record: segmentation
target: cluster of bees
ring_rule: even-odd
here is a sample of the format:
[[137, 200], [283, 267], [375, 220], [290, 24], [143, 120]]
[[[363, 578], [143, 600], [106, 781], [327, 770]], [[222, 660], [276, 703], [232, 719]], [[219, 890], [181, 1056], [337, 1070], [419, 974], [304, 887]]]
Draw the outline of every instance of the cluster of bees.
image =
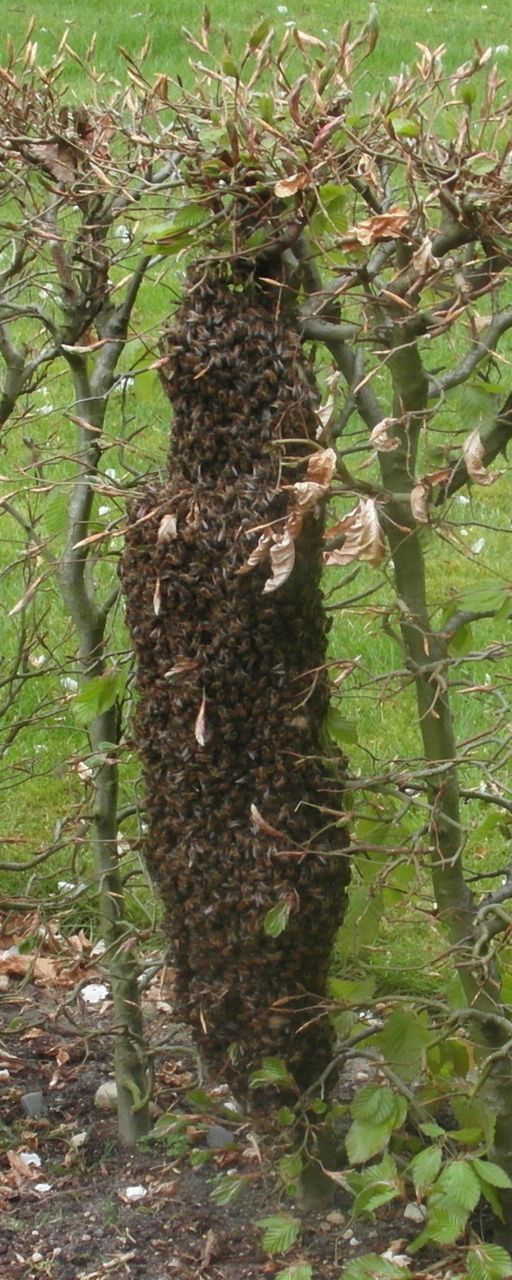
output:
[[[348, 872], [344, 830], [330, 828], [326, 807], [339, 807], [338, 785], [322, 760], [321, 731], [329, 701], [325, 664], [327, 627], [320, 587], [323, 510], [307, 516], [297, 541], [295, 566], [289, 580], [272, 594], [261, 594], [269, 566], [245, 567], [262, 529], [287, 515], [287, 487], [303, 476], [318, 425], [315, 389], [296, 334], [281, 317], [276, 303], [253, 281], [240, 288], [220, 269], [191, 279], [181, 309], [162, 339], [162, 377], [174, 410], [168, 480], [146, 488], [132, 506], [122, 570], [128, 618], [137, 660], [138, 701], [135, 734], [145, 773], [149, 829], [146, 860], [165, 903], [176, 974], [177, 1012], [190, 1024], [210, 1070], [228, 1081], [239, 1098], [246, 1094], [249, 1075], [267, 1054], [284, 1058], [301, 1088], [309, 1086], [330, 1059], [331, 1030], [321, 1008], [333, 939], [341, 917]], [[268, 911], [282, 903], [289, 922], [279, 936], [269, 936], [263, 925]]]

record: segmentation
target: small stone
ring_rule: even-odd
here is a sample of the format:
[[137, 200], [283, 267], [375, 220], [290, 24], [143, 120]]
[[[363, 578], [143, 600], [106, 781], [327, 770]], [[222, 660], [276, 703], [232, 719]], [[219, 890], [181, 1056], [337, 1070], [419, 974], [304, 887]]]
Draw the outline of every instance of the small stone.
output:
[[235, 1145], [233, 1134], [221, 1125], [216, 1124], [209, 1127], [206, 1134], [206, 1140], [207, 1146], [211, 1149], [225, 1149]]
[[403, 1217], [416, 1223], [422, 1223], [426, 1217], [426, 1207], [410, 1203], [409, 1203], [406, 1207], [404, 1211]]
[[97, 1088], [94, 1098], [94, 1103], [97, 1108], [104, 1110], [115, 1110], [117, 1103], [117, 1086], [115, 1081], [106, 1081]]
[[20, 1101], [21, 1107], [26, 1116], [33, 1118], [39, 1117], [47, 1113], [47, 1105], [41, 1091], [32, 1091], [21, 1096]]
[[38, 1168], [41, 1167], [41, 1158], [36, 1152], [20, 1152], [18, 1153], [20, 1161], [28, 1167], [33, 1166]]
[[34, 1190], [40, 1194], [47, 1194], [52, 1188], [52, 1184], [45, 1182], [37, 1182], [34, 1186]]
[[328, 1223], [332, 1225], [338, 1226], [342, 1225], [345, 1221], [345, 1216], [340, 1210], [334, 1210], [325, 1216]]
[[132, 1185], [125, 1188], [124, 1192], [121, 1193], [123, 1199], [134, 1202], [145, 1198], [148, 1193], [148, 1189], [140, 1183], [135, 1185]]
[[110, 994], [109, 989], [104, 983], [89, 983], [81, 989], [80, 995], [83, 1001], [88, 1004], [98, 1004], [103, 1002]]

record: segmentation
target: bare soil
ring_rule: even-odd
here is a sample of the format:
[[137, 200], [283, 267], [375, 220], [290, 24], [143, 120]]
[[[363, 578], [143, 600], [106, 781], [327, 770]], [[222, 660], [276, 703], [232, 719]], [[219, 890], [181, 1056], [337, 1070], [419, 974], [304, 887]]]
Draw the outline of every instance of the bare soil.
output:
[[[104, 1111], [95, 1104], [96, 1089], [111, 1078], [112, 1045], [110, 999], [91, 1005], [84, 1000], [84, 982], [101, 982], [91, 946], [83, 934], [49, 949], [46, 965], [34, 967], [34, 955], [11, 951], [14, 934], [0, 935], [0, 985], [3, 989], [0, 1022], [0, 1085], [3, 1093], [0, 1128], [0, 1277], [11, 1280], [109, 1280], [262, 1280], [278, 1276], [287, 1266], [310, 1263], [313, 1280], [338, 1280], [345, 1262], [363, 1252], [401, 1251], [415, 1231], [403, 1217], [403, 1205], [389, 1207], [377, 1222], [351, 1224], [349, 1197], [336, 1187], [332, 1207], [306, 1216], [286, 1195], [275, 1176], [276, 1139], [255, 1130], [251, 1121], [226, 1111], [227, 1092], [221, 1089], [211, 1091], [211, 1110], [195, 1107], [189, 1096], [198, 1086], [198, 1065], [185, 1035], [172, 1026], [172, 993], [164, 974], [156, 978], [145, 995], [145, 1022], [152, 1045], [168, 1039], [169, 1047], [157, 1055], [153, 1111], [155, 1120], [170, 1113], [183, 1119], [183, 1127], [163, 1143], [147, 1142], [143, 1151], [129, 1152], [118, 1143], [115, 1110]], [[297, 1243], [285, 1255], [273, 1256], [263, 1251], [260, 1218], [284, 1212], [302, 1220]], [[211, 1197], [216, 1178], [227, 1175], [248, 1177], [243, 1197], [230, 1205], [218, 1205]], [[26, 1116], [27, 1094], [42, 1093], [43, 1114]], [[216, 1146], [217, 1124], [232, 1131], [233, 1146]]]

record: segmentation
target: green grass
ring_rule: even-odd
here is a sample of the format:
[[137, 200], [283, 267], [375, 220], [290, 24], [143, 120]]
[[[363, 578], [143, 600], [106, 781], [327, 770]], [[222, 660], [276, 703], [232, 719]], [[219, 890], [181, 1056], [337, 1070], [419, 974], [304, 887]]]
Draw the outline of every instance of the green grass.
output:
[[[108, 81], [123, 76], [123, 65], [117, 49], [123, 47], [136, 57], [150, 34], [151, 44], [145, 63], [146, 73], [186, 74], [191, 51], [184, 45], [181, 33], [184, 26], [194, 33], [200, 25], [203, 8], [202, 0], [176, 0], [171, 6], [159, 1], [132, 0], [127, 4], [106, 5], [100, 0], [91, 0], [86, 6], [79, 0], [71, 0], [64, 5], [58, 0], [49, 0], [36, 4], [29, 1], [12, 9], [4, 4], [4, 26], [16, 43], [34, 13], [36, 20], [33, 37], [38, 42], [40, 59], [49, 58], [65, 30], [69, 28], [69, 43], [83, 59], [95, 34], [96, 44], [92, 61]], [[447, 44], [447, 66], [453, 66], [471, 56], [473, 41], [477, 40], [485, 47], [507, 44], [509, 37], [509, 7], [505, 0], [492, 0], [487, 7], [476, 0], [466, 0], [463, 7], [450, 0], [433, 0], [432, 5], [425, 5], [417, 0], [379, 0], [378, 9], [381, 27], [380, 41], [368, 73], [369, 86], [382, 75], [397, 74], [402, 62], [411, 63], [417, 55], [416, 41], [434, 47], [442, 43]], [[334, 0], [325, 0], [320, 4], [290, 2], [285, 5], [238, 0], [235, 11], [229, 3], [212, 0], [209, 6], [214, 26], [225, 26], [235, 44], [263, 17], [270, 16], [278, 29], [293, 21], [301, 28], [317, 35], [336, 35], [348, 17], [356, 27], [367, 19], [369, 5], [363, 0], [352, 0], [341, 6]], [[74, 88], [83, 89], [83, 75], [78, 65], [74, 77]], [[500, 54], [500, 67], [511, 69], [510, 55]]]

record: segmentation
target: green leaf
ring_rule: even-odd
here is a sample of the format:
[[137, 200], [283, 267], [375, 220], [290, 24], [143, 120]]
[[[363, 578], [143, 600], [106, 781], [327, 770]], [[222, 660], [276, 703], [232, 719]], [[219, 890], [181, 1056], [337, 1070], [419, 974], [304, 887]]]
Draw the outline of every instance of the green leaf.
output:
[[387, 1122], [394, 1116], [396, 1100], [396, 1096], [389, 1087], [369, 1084], [359, 1090], [355, 1096], [351, 1105], [351, 1112], [354, 1118], [363, 1121], [374, 1124], [382, 1124]]
[[476, 91], [476, 86], [472, 81], [462, 86], [460, 90], [460, 95], [462, 100], [467, 107], [471, 108], [475, 102], [477, 90]]
[[427, 1243], [432, 1242], [439, 1244], [454, 1244], [465, 1229], [469, 1213], [448, 1201], [443, 1208], [436, 1203], [429, 1215], [426, 1227], [414, 1241], [407, 1246], [410, 1253], [415, 1253]]
[[352, 980], [335, 977], [329, 980], [329, 994], [333, 999], [342, 1001], [348, 1004], [354, 1004], [365, 1003], [372, 998], [376, 987], [376, 978], [370, 975], [361, 979]]
[[471, 1158], [471, 1164], [478, 1177], [484, 1179], [484, 1181], [498, 1188], [512, 1188], [512, 1181], [509, 1176], [501, 1166], [489, 1161], [476, 1158]]
[[420, 136], [420, 128], [416, 121], [410, 118], [399, 115], [392, 114], [389, 118], [394, 132], [397, 137], [411, 137], [416, 138]]
[[382, 894], [378, 893], [370, 896], [367, 886], [363, 885], [354, 889], [350, 894], [348, 907], [338, 939], [339, 950], [342, 955], [357, 954], [362, 947], [375, 940], [378, 935], [381, 922], [382, 906]]
[[504, 1249], [499, 1246], [490, 1244], [488, 1245], [480, 1244], [468, 1250], [466, 1261], [469, 1280], [508, 1280], [512, 1273], [512, 1256]]
[[490, 1206], [495, 1217], [504, 1223], [505, 1220], [503, 1209], [496, 1188], [480, 1179], [481, 1194]]
[[400, 1194], [399, 1186], [386, 1182], [375, 1182], [366, 1187], [356, 1196], [353, 1207], [354, 1216], [358, 1217], [364, 1213], [371, 1214], [379, 1207], [390, 1202]]
[[363, 1255], [349, 1263], [343, 1270], [341, 1274], [341, 1280], [406, 1280], [411, 1274], [409, 1268], [400, 1265], [373, 1253], [371, 1254]]
[[446, 1130], [445, 1130], [435, 1122], [427, 1122], [420, 1125], [419, 1127], [421, 1131], [425, 1136], [433, 1138], [442, 1137], [446, 1137]]
[[286, 901], [282, 901], [270, 909], [265, 916], [263, 925], [265, 933], [269, 936], [275, 938], [279, 936], [285, 930], [288, 923], [291, 908], [290, 903]]
[[257, 24], [250, 33], [248, 42], [249, 48], [253, 51], [257, 49], [264, 41], [269, 33], [271, 28], [271, 22], [267, 17]]
[[57, 539], [63, 537], [67, 530], [69, 519], [69, 493], [56, 490], [50, 494], [44, 508], [44, 513], [43, 517], [45, 529], [52, 539]]
[[365, 1163], [369, 1159], [380, 1152], [388, 1145], [394, 1126], [389, 1122], [378, 1125], [354, 1120], [346, 1136], [346, 1151], [351, 1164]]
[[458, 656], [463, 656], [473, 648], [473, 630], [469, 623], [457, 629], [449, 639], [448, 645], [450, 652]]
[[123, 671], [112, 669], [102, 675], [88, 680], [75, 698], [73, 704], [73, 713], [78, 722], [84, 726], [88, 725], [92, 720], [110, 709], [124, 690], [126, 677]]
[[290, 1127], [294, 1125], [296, 1118], [293, 1111], [289, 1107], [285, 1106], [280, 1108], [277, 1114], [277, 1118], [280, 1125], [284, 1127]]
[[264, 1228], [262, 1244], [264, 1251], [271, 1254], [276, 1254], [288, 1251], [297, 1240], [301, 1226], [300, 1221], [288, 1215], [273, 1215], [258, 1221], [258, 1225]]
[[443, 1153], [441, 1148], [434, 1146], [419, 1152], [410, 1163], [409, 1170], [416, 1193], [421, 1196], [425, 1190], [431, 1187], [438, 1175], [442, 1163]]
[[221, 1175], [217, 1180], [214, 1188], [210, 1194], [210, 1198], [216, 1203], [220, 1205], [227, 1205], [235, 1202], [241, 1197], [247, 1185], [248, 1178], [225, 1175]]
[[444, 1167], [435, 1185], [434, 1190], [435, 1195], [441, 1193], [468, 1214], [475, 1208], [480, 1197], [480, 1182], [470, 1163], [464, 1160], [457, 1160]]
[[211, 1150], [201, 1149], [193, 1149], [190, 1153], [189, 1160], [192, 1167], [199, 1167], [212, 1161], [215, 1153]]
[[259, 100], [259, 111], [262, 119], [267, 123], [272, 123], [275, 113], [275, 101], [272, 95], [268, 94], [262, 94]]
[[298, 1264], [284, 1269], [277, 1273], [274, 1280], [313, 1280], [313, 1272], [310, 1264]]
[[356, 723], [345, 718], [336, 708], [331, 707], [328, 711], [325, 722], [327, 731], [332, 740], [337, 743], [349, 743], [354, 745], [358, 745], [358, 732]]
[[281, 1059], [273, 1057], [267, 1057], [263, 1059], [262, 1066], [259, 1071], [252, 1073], [249, 1084], [252, 1089], [264, 1087], [267, 1085], [293, 1085], [293, 1080], [285, 1064]]
[[383, 1029], [378, 1035], [377, 1040], [385, 1058], [391, 1068], [405, 1081], [415, 1080], [422, 1067], [425, 1049], [431, 1037], [425, 1016], [397, 1007], [387, 1020]]
[[177, 211], [174, 217], [171, 225], [168, 229], [168, 233], [177, 230], [188, 230], [196, 228], [204, 223], [208, 215], [208, 210], [201, 204], [193, 203], [189, 203]]
[[227, 77], [239, 80], [240, 78], [240, 72], [232, 57], [230, 55], [226, 55], [222, 62], [222, 71]]
[[281, 1157], [278, 1163], [278, 1172], [283, 1182], [288, 1183], [298, 1178], [301, 1174], [303, 1165], [302, 1158], [299, 1152], [292, 1152]]

